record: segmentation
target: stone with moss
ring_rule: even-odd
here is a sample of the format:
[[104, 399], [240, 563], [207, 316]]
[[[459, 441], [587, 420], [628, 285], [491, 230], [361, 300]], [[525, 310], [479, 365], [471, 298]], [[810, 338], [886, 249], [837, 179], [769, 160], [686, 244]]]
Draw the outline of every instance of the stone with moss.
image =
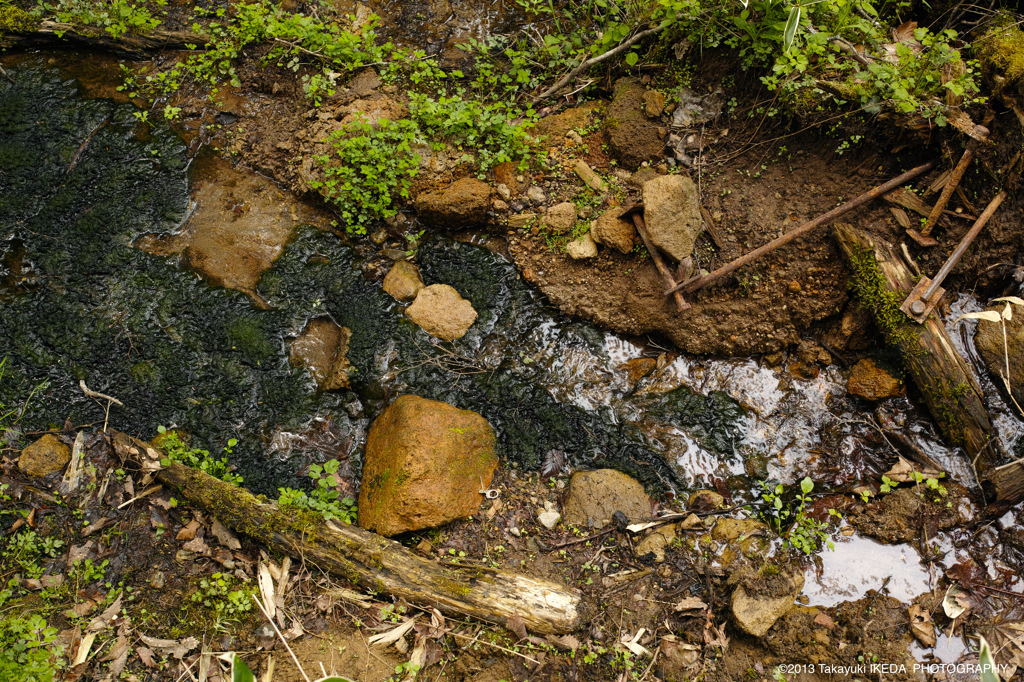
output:
[[375, 420], [368, 434], [364, 467], [358, 503], [358, 523], [360, 527], [388, 536], [410, 531], [436, 527], [477, 513], [483, 498], [479, 491], [490, 486], [498, 461], [495, 451], [495, 434], [489, 423], [477, 413], [413, 395], [401, 396]]
[[70, 452], [68, 446], [60, 441], [55, 435], [47, 433], [24, 449], [19, 457], [18, 464], [21, 471], [31, 476], [41, 477], [61, 471], [66, 466], [70, 459]]

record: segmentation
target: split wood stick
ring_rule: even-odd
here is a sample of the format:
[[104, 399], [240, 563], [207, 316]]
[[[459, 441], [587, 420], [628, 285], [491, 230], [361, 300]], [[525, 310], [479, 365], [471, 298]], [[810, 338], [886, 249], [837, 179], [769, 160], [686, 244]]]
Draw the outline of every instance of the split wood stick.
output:
[[632, 217], [636, 228], [653, 260], [658, 270], [670, 288], [669, 293], [674, 297], [678, 312], [683, 312], [691, 307], [684, 299], [682, 295], [677, 289], [676, 282], [672, 274], [650, 239], [643, 220], [638, 213], [634, 213]]
[[961, 158], [953, 170], [944, 187], [940, 196], [921, 230], [921, 234], [925, 237], [929, 236], [949, 200], [959, 184], [978, 146], [988, 138], [989, 130], [985, 127], [977, 124]]
[[772, 241], [704, 276], [698, 275], [665, 291], [666, 295], [683, 290], [690, 292], [696, 291], [765, 255], [817, 228], [829, 223], [860, 206], [887, 193], [895, 188], [933, 168], [937, 164], [936, 160], [931, 160], [904, 173], [817, 218], [810, 221]]

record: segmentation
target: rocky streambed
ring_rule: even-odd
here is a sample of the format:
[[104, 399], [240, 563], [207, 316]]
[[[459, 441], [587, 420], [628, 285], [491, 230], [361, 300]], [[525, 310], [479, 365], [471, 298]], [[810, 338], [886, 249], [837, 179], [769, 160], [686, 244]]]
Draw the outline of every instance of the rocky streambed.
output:
[[[956, 662], [969, 648], [951, 633], [929, 641], [927, 624], [955, 625], [942, 603], [952, 576], [976, 596], [971, 606], [989, 633], [1019, 619], [1019, 509], [1009, 509], [993, 523], [984, 519], [973, 474], [906, 394], [897, 365], [880, 352], [869, 365], [855, 363], [870, 325], [845, 294], [839, 263], [812, 266], [831, 246], [815, 242], [725, 304], [703, 295], [690, 322], [670, 325], [658, 277], [610, 233], [598, 254], [577, 258], [541, 246], [546, 236], [597, 214], [573, 201], [587, 179], [542, 183], [501, 169], [479, 202], [484, 224], [514, 223], [495, 202], [525, 202], [516, 215], [535, 214], [504, 242], [490, 233], [430, 233], [413, 243], [386, 230], [370, 239], [355, 239], [331, 226], [332, 215], [290, 194], [296, 175], [264, 165], [283, 185], [196, 150], [164, 126], [139, 120], [132, 105], [84, 96], [77, 83], [41, 59], [23, 59], [7, 68], [13, 82], [0, 83], [2, 137], [0, 327], [4, 404], [39, 387], [8, 439], [32, 440], [51, 428], [42, 457], [73, 445], [78, 432], [110, 425], [149, 440], [162, 425], [229, 459], [249, 489], [273, 497], [278, 486], [306, 487], [308, 467], [337, 459], [339, 493], [359, 493], [369, 432], [401, 396], [417, 396], [478, 414], [492, 431], [497, 465], [427, 493], [443, 500], [461, 485], [476, 509], [451, 504], [441, 532], [432, 518], [403, 538], [432, 558], [456, 557], [513, 566], [576, 585], [603, 606], [591, 629], [552, 647], [595, 654], [594, 668], [554, 654], [546, 674], [615, 680], [628, 660], [663, 679], [769, 677], [777, 664]], [[131, 567], [123, 545], [76, 546], [143, 586], [173, 562], [186, 567], [174, 585], [186, 594], [196, 573], [225, 563], [209, 529], [206, 551], [180, 533], [202, 515], [186, 517], [159, 492], [150, 511], [176, 538], [139, 541], [155, 550], [151, 565]], [[784, 484], [787, 509], [801, 480], [810, 477], [816, 487], [802, 507], [836, 546], [803, 559], [781, 546], [771, 509], [775, 484]], [[898, 457], [922, 454], [952, 475], [936, 487], [879, 490]], [[544, 667], [512, 656], [496, 664], [469, 652], [461, 670], [455, 653], [449, 675], [458, 679], [530, 678]], [[738, 182], [726, 175], [709, 181], [724, 213], [735, 201], [786, 204], [797, 192], [768, 183], [726, 194]], [[475, 198], [445, 198], [446, 184], [421, 187], [420, 213], [448, 223]], [[631, 523], [667, 510], [681, 517], [635, 535], [615, 526], [614, 511], [625, 512]], [[675, 177], [646, 166], [598, 181], [636, 183]], [[665, 338], [690, 351], [768, 352], [759, 358], [712, 359], [679, 353]], [[598, 139], [576, 141], [566, 130], [550, 154], [575, 166], [567, 151]], [[996, 403], [1005, 442], [1020, 442], [1019, 423]], [[259, 550], [249, 545], [230, 561], [248, 576]], [[831, 203], [822, 193], [810, 195], [794, 223]], [[333, 605], [304, 613], [307, 628], [337, 613]], [[255, 140], [282, 158], [277, 128]], [[90, 438], [87, 451], [113, 469], [100, 438]], [[824, 182], [808, 152], [796, 168]], [[163, 635], [184, 641], [190, 623], [183, 619]], [[659, 655], [621, 646], [633, 636]], [[18, 500], [31, 500], [31, 483], [18, 480]], [[821, 319], [825, 330], [813, 341], [803, 333]], [[500, 494], [480, 507], [478, 487]], [[722, 251], [752, 236], [738, 229]], [[113, 520], [115, 513], [82, 504], [89, 513]], [[609, 324], [614, 334], [563, 311]]]

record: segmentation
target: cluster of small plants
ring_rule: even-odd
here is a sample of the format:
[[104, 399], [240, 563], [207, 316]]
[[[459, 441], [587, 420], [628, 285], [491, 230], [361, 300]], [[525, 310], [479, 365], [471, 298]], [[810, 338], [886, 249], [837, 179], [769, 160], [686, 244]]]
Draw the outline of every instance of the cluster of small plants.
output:
[[355, 500], [349, 497], [342, 497], [337, 489], [338, 482], [337, 471], [339, 467], [339, 460], [330, 460], [322, 465], [312, 465], [309, 469], [308, 475], [315, 483], [310, 493], [290, 488], [279, 489], [278, 505], [311, 510], [318, 512], [327, 520], [339, 520], [346, 524], [350, 525], [356, 521], [356, 511]]
[[318, 190], [337, 210], [350, 232], [365, 234], [368, 225], [373, 221], [390, 217], [397, 213], [400, 200], [408, 199], [411, 182], [419, 170], [420, 155], [413, 151], [414, 145], [421, 142], [419, 127], [413, 121], [405, 120], [394, 122], [383, 119], [374, 125], [360, 118], [330, 133], [327, 140], [332, 151], [315, 159], [324, 176], [323, 180], [309, 183], [312, 188]]
[[[116, 39], [126, 34], [141, 34], [154, 29], [161, 25], [162, 21], [145, 3], [137, 4], [128, 0], [110, 0], [101, 4], [90, 0], [61, 0], [57, 3], [41, 3], [33, 10], [38, 17], [51, 16], [61, 23], [89, 25], [101, 28], [112, 37]], [[151, 3], [158, 14], [163, 14], [168, 0], [152, 0]], [[59, 30], [55, 34], [62, 38], [64, 32]]]
[[[792, 503], [787, 504], [784, 498], [786, 493], [784, 485], [766, 486], [761, 498], [769, 504], [769, 510], [761, 514], [762, 518], [782, 536], [787, 545], [809, 555], [818, 550], [820, 546], [826, 546], [830, 549], [834, 549], [834, 543], [829, 539], [827, 522], [817, 520], [808, 515], [807, 510], [815, 483], [807, 476], [800, 483], [800, 489]], [[834, 509], [828, 509], [829, 516], [841, 518], [839, 512]]]
[[166, 466], [172, 461], [192, 468], [198, 469], [216, 478], [236, 485], [243, 483], [243, 477], [233, 472], [227, 456], [233, 452], [232, 448], [238, 443], [237, 439], [231, 438], [224, 450], [225, 456], [219, 459], [212, 457], [208, 451], [198, 448], [192, 448], [183, 443], [177, 432], [168, 430], [163, 426], [159, 426], [157, 430], [161, 436], [160, 447], [165, 455], [161, 465]]
[[255, 591], [253, 587], [243, 585], [234, 577], [227, 573], [213, 573], [209, 578], [202, 578], [199, 582], [196, 591], [189, 597], [193, 603], [200, 604], [214, 613], [218, 625], [223, 622], [233, 622], [241, 619], [252, 610]]

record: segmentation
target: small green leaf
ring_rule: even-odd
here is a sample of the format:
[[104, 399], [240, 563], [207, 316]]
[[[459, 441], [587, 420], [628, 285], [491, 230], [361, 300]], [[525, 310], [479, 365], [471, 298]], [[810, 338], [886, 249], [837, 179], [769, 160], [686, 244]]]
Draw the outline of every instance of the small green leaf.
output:
[[255, 682], [255, 676], [251, 670], [236, 653], [232, 661], [232, 682]]
[[801, 482], [801, 489], [804, 494], [808, 494], [812, 491], [814, 487], [814, 483], [809, 477], [805, 477]]
[[798, 5], [794, 5], [791, 9], [784, 28], [783, 35], [784, 52], [788, 52], [792, 48], [799, 25], [801, 12], [802, 8]]
[[628, 66], [632, 67], [632, 66], [636, 65], [639, 59], [638, 54], [634, 52], [631, 52], [626, 55], [625, 60]]

